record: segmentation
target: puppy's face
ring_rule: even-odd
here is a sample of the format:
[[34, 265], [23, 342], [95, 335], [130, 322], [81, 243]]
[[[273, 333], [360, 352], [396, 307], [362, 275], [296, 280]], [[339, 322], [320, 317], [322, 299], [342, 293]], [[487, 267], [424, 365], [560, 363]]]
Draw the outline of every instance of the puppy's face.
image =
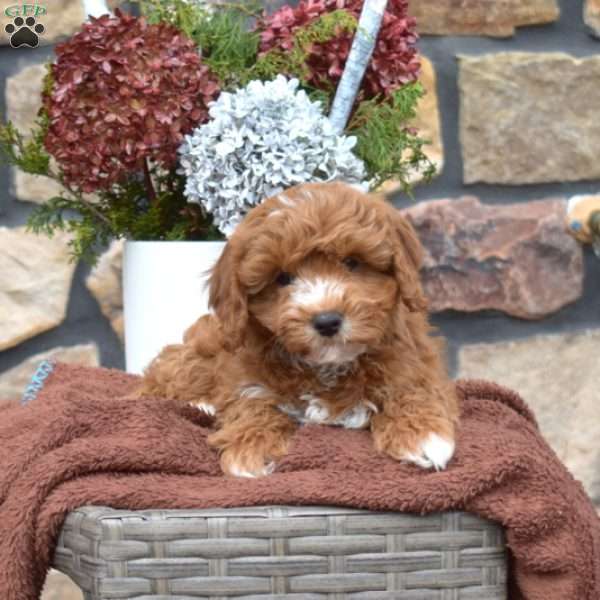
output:
[[[380, 343], [389, 327], [392, 310], [395, 304], [396, 285], [389, 273], [389, 264], [383, 251], [379, 256], [359, 252], [359, 240], [348, 240], [346, 253], [332, 244], [319, 249], [306, 248], [306, 254], [293, 261], [283, 260], [275, 261], [278, 252], [269, 257], [269, 262], [279, 262], [275, 270], [267, 269], [256, 282], [254, 258], [249, 258], [242, 267], [242, 277], [247, 274], [257, 293], [250, 295], [249, 310], [258, 322], [276, 337], [289, 353], [298, 355], [309, 363], [344, 362], [352, 360], [367, 349]], [[261, 240], [257, 246], [257, 257], [274, 251], [268, 240]]]
[[290, 353], [312, 364], [347, 362], [390, 341], [404, 312], [425, 309], [417, 275], [420, 258], [420, 248], [410, 225], [390, 206], [381, 200], [361, 193], [343, 184], [310, 184], [294, 188], [268, 200], [249, 214], [228, 243], [226, 251], [213, 272], [211, 283], [211, 302], [234, 346], [240, 342], [247, 327], [258, 327], [263, 334], [273, 338]]

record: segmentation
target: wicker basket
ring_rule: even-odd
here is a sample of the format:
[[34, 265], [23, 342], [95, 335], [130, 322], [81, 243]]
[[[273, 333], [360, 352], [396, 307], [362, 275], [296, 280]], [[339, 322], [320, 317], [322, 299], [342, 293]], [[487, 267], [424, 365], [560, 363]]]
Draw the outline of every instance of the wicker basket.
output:
[[241, 600], [279, 599], [284, 600], [350, 599], [359, 600], [506, 600], [506, 557], [502, 531], [499, 526], [465, 513], [448, 513], [423, 516], [394, 513], [380, 513], [333, 507], [268, 507], [212, 510], [158, 510], [134, 512], [87, 506], [68, 515], [59, 540], [53, 566], [69, 576], [83, 589], [86, 600], [100, 600], [134, 598], [138, 600], [219, 600], [234, 597]]

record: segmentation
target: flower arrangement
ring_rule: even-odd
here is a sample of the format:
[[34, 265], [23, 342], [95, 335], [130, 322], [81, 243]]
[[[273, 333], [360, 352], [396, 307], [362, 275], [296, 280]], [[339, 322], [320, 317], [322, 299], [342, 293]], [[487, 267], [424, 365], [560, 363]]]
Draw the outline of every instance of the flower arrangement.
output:
[[406, 124], [414, 117], [416, 105], [424, 91], [418, 82], [419, 62], [414, 21], [407, 16], [407, 0], [389, 0], [365, 75], [348, 108], [350, 115], [343, 129], [330, 122], [330, 111], [356, 36], [362, 0], [303, 0], [294, 8], [284, 6], [269, 16], [252, 4], [205, 4], [200, 0], [137, 0], [139, 16], [121, 12], [90, 19], [72, 38], [56, 46], [56, 61], [48, 66], [37, 124], [28, 137], [9, 122], [0, 126], [0, 157], [26, 172], [59, 180], [64, 192], [35, 208], [28, 223], [31, 230], [50, 234], [58, 228], [72, 232], [72, 254], [93, 261], [99, 248], [113, 237], [141, 240], [221, 239], [230, 233], [250, 208], [266, 197], [296, 183], [339, 179], [373, 189], [392, 178], [409, 192], [409, 176], [417, 170], [429, 178], [435, 169], [422, 150], [426, 142]]

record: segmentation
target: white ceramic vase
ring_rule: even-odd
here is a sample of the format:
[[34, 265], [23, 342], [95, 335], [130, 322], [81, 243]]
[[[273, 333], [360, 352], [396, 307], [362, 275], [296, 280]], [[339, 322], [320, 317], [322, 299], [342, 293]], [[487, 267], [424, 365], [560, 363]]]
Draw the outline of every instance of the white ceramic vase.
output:
[[208, 313], [208, 292], [206, 288], [207, 274], [222, 253], [225, 242], [185, 241], [181, 242], [171, 241], [126, 241], [123, 260], [123, 284], [126, 367], [128, 373], [140, 374], [165, 345], [181, 342], [184, 331], [202, 315]]

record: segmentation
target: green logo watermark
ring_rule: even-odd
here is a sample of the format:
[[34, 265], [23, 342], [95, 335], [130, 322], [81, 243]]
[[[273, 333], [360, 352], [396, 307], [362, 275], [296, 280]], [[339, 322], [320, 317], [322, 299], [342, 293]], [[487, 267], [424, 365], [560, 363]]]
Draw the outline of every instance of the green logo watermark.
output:
[[14, 5], [7, 7], [4, 11], [4, 16], [12, 18], [17, 17], [38, 16], [47, 14], [47, 10], [45, 6], [40, 5], [36, 4], [21, 4], [19, 5]]
[[40, 21], [39, 17], [47, 14], [47, 10], [45, 6], [37, 4], [37, 0], [35, 4], [17, 4], [9, 6], [4, 9], [4, 15], [13, 21], [5, 25], [4, 29], [5, 33], [9, 36], [10, 44], [13, 48], [19, 48], [25, 46], [32, 48], [36, 48], [39, 44], [39, 36], [45, 33], [45, 26]]

